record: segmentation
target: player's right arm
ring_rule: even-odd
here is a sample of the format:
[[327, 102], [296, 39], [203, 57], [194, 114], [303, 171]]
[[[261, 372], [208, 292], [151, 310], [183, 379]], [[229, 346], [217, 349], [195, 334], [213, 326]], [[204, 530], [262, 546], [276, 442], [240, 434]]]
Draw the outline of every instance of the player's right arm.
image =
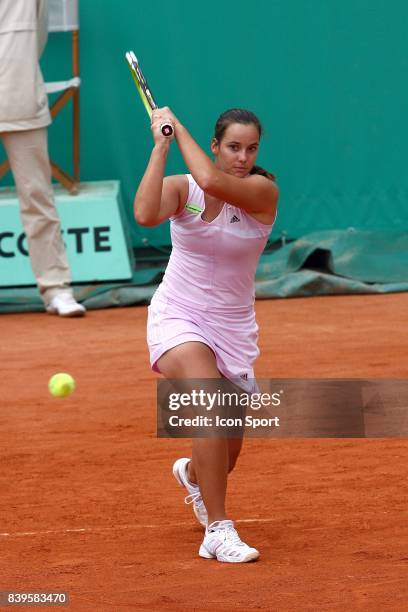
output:
[[165, 166], [170, 145], [172, 139], [163, 136], [160, 127], [160, 122], [153, 121], [152, 130], [155, 143], [147, 167], [136, 194], [134, 202], [134, 213], [137, 224], [145, 226], [156, 226], [182, 211], [188, 197], [188, 178], [184, 175], [164, 177]]

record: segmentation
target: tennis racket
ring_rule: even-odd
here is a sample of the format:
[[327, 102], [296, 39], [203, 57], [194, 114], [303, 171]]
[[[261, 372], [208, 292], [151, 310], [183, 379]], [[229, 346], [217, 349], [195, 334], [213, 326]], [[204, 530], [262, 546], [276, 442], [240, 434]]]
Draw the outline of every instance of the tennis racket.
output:
[[[128, 51], [125, 56], [129, 66], [131, 73], [144, 106], [150, 118], [153, 112], [152, 111], [158, 108], [147, 82], [140, 67], [138, 60], [133, 51]], [[171, 124], [165, 123], [160, 126], [162, 134], [167, 137], [171, 137], [173, 135], [174, 129]]]

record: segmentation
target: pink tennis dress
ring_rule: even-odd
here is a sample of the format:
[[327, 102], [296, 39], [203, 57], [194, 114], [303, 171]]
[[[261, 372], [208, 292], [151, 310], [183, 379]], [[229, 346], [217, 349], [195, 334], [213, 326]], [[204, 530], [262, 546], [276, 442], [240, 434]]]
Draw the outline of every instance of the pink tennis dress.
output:
[[201, 342], [209, 346], [214, 352], [218, 369], [222, 375], [235, 382], [241, 378], [241, 387], [251, 390], [254, 376], [253, 365], [259, 354], [257, 343], [258, 331], [254, 309], [255, 294], [254, 281], [258, 261], [273, 226], [262, 224], [238, 207], [225, 203], [219, 215], [211, 223], [201, 219], [205, 206], [204, 194], [191, 175], [187, 175], [189, 183], [188, 200], [182, 212], [170, 219], [172, 251], [163, 279], [155, 293], [148, 309], [147, 338], [152, 369], [159, 373], [157, 361], [168, 350], [182, 343], [193, 341]]

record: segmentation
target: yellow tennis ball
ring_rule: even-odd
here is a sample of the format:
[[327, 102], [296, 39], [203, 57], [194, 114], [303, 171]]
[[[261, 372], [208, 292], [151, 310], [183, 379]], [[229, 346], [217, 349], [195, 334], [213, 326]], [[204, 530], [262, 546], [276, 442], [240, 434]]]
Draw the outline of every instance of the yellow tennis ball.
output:
[[71, 394], [75, 389], [75, 381], [72, 376], [66, 373], [57, 373], [50, 378], [48, 385], [49, 392], [55, 397], [65, 397]]

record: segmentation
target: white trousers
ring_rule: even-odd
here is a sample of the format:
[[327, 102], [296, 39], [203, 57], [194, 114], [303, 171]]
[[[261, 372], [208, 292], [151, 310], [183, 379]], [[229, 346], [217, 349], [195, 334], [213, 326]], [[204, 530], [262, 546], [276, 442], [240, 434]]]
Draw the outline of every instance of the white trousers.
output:
[[71, 278], [65, 247], [62, 239], [58, 214], [55, 205], [54, 196], [51, 180], [51, 172], [48, 154], [47, 133], [46, 127], [38, 129], [9, 132], [4, 132], [0, 134], [8, 157], [13, 175], [20, 204], [20, 214], [27, 240], [32, 269], [43, 301], [47, 305], [54, 295], [62, 290], [71, 292], [70, 286]]

